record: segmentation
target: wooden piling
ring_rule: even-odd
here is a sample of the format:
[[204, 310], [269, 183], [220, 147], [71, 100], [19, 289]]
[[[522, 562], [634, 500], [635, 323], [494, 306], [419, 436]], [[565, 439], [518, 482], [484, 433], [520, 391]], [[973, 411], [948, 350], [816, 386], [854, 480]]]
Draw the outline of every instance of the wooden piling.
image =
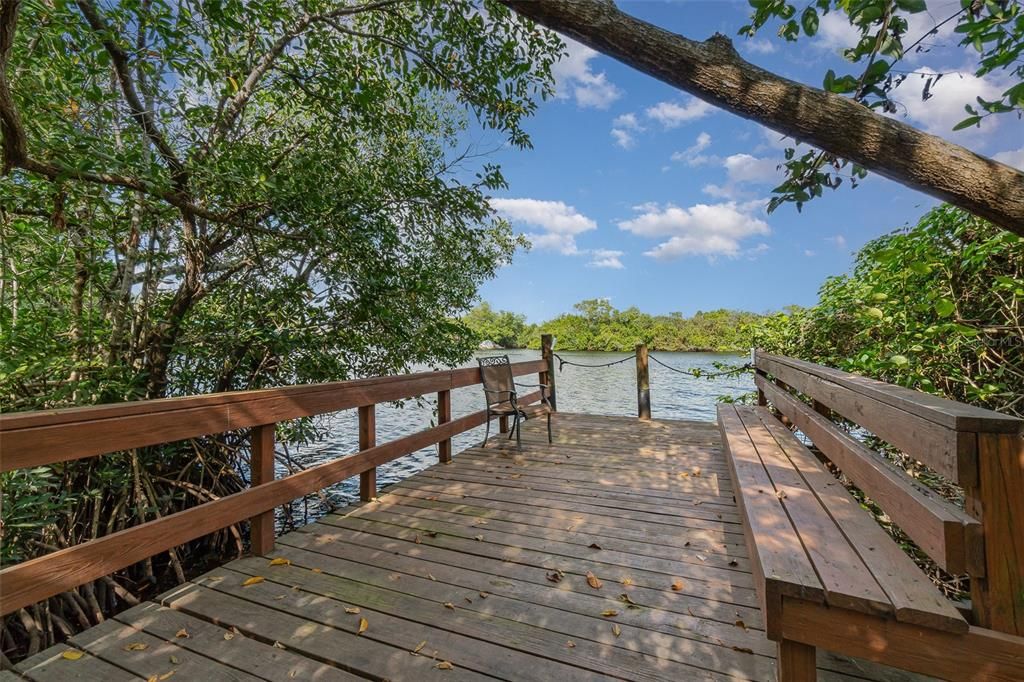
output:
[[651, 411], [649, 377], [648, 350], [646, 344], [638, 344], [636, 347], [636, 373], [638, 408], [638, 417], [642, 420], [651, 420]]

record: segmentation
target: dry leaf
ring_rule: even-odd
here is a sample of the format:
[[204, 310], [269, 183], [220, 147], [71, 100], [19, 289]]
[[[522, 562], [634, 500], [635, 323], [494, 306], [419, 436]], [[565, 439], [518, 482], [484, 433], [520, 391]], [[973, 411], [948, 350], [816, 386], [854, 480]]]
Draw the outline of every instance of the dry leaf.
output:
[[147, 649], [148, 645], [144, 643], [138, 642], [126, 644], [123, 648], [126, 651], [141, 651]]
[[672, 590], [677, 592], [682, 591], [684, 587], [684, 582], [679, 579], [677, 579], [672, 583], [671, 588]]
[[430, 501], [437, 501], [439, 497], [435, 496], [430, 496], [426, 498], [426, 499]]
[[602, 611], [601, 615], [604, 617], [614, 617], [618, 615], [618, 611], [612, 609], [609, 609]]
[[260, 576], [253, 576], [243, 581], [242, 586], [246, 587], [258, 584], [264, 582], [264, 577]]
[[321, 568], [312, 568], [311, 571], [318, 574], [323, 572]]
[[175, 674], [176, 670], [172, 670], [159, 676], [158, 680], [162, 682], [164, 680], [166, 680]]
[[478, 535], [474, 536], [474, 539], [478, 541], [482, 541], [484, 538], [484, 536], [482, 535]]
[[421, 539], [419, 535], [417, 534], [414, 539], [414, 543], [417, 544], [421, 544]]
[[639, 605], [635, 603], [627, 593], [623, 593], [618, 596], [619, 600], [631, 607], [638, 607]]
[[272, 646], [275, 648], [284, 649], [286, 649], [285, 645], [284, 645], [280, 642], [275, 640]]
[[478, 593], [481, 598], [487, 598], [489, 595], [489, 593], [484, 591], [481, 591]]
[[679, 478], [685, 478], [689, 477], [689, 473], [687, 472], [680, 472], [678, 475]]
[[621, 578], [621, 584], [625, 586], [630, 586], [634, 584], [634, 582], [631, 577], [625, 576]]
[[171, 655], [169, 658], [169, 662], [174, 665], [178, 665], [181, 661], [176, 657], [178, 656]]
[[442, 670], [452, 670], [455, 666], [449, 661], [442, 661], [438, 663], [433, 667]]
[[62, 652], [61, 657], [67, 660], [74, 661], [81, 659], [84, 655], [84, 652], [76, 650], [69, 649]]
[[619, 637], [621, 633], [621, 630], [618, 624], [613, 624], [612, 629], [612, 631], [615, 637]]
[[290, 566], [291, 564], [290, 560], [286, 558], [279, 557], [272, 559], [269, 563], [270, 566]]
[[549, 573], [546, 573], [546, 578], [550, 581], [556, 583], [560, 582], [564, 576], [564, 573], [560, 570], [557, 569]]
[[707, 560], [707, 557], [703, 555], [699, 554], [697, 554], [696, 557], [697, 558], [701, 561], [704, 562]]
[[586, 574], [586, 578], [588, 585], [594, 589], [600, 589], [603, 584], [592, 572], [588, 571]]
[[743, 620], [736, 620], [734, 624], [736, 626], [744, 630], [747, 630], [747, 626], [745, 624]]
[[154, 675], [149, 676], [146, 681], [147, 682], [158, 682], [158, 676], [154, 674]]
[[575, 648], [576, 646], [575, 642], [571, 641], [573, 640], [568, 640], [566, 644], [567, 647], [570, 648]]
[[418, 655], [421, 650], [425, 647], [427, 643], [426, 641], [421, 641], [410, 653], [414, 655]]
[[696, 467], [692, 469], [692, 475], [698, 478], [701, 474], [701, 469], [698, 467]]
[[176, 632], [175, 637], [178, 638], [189, 638], [190, 634], [187, 632], [186, 628], [181, 628]]
[[787, 495], [784, 490], [778, 490], [776, 493], [777, 498], [781, 500], [786, 498], [788, 496]]
[[360, 608], [358, 607], [346, 607], [344, 611], [348, 614], [359, 614], [360, 612]]
[[230, 632], [226, 632], [223, 636], [224, 641], [225, 640], [231, 640], [235, 637], [234, 633]]
[[464, 598], [466, 602], [471, 604], [472, 602], [472, 601], [468, 596], [464, 597]]
[[369, 624], [366, 618], [360, 618], [357, 634], [363, 634], [368, 628]]
[[589, 548], [593, 549], [600, 550], [603, 548], [602, 547], [596, 543], [590, 543]]
[[427, 574], [427, 577], [432, 581], [436, 581], [436, 578], [431, 574]]
[[282, 600], [288, 595], [282, 594], [274, 597], [274, 600]]
[[446, 608], [454, 610], [455, 608], [454, 604], [450, 602], [446, 602], [442, 605]]
[[521, 474], [519, 473], [514, 473], [510, 475], [510, 478], [515, 479], [521, 478]]

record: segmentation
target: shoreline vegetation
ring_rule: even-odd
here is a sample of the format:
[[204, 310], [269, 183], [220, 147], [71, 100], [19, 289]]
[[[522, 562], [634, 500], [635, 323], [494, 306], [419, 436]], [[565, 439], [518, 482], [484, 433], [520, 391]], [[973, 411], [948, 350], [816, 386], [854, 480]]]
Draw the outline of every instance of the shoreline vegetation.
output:
[[644, 343], [653, 351], [674, 352], [746, 352], [751, 346], [755, 326], [764, 316], [756, 313], [723, 309], [698, 312], [691, 317], [685, 317], [680, 313], [657, 315], [642, 312], [634, 306], [620, 311], [605, 299], [588, 299], [573, 305], [573, 311], [538, 324], [527, 323], [524, 315], [496, 309], [486, 302], [479, 304], [461, 319], [482, 349], [539, 349], [541, 334], [551, 334], [557, 339], [558, 351], [632, 352], [637, 344]]

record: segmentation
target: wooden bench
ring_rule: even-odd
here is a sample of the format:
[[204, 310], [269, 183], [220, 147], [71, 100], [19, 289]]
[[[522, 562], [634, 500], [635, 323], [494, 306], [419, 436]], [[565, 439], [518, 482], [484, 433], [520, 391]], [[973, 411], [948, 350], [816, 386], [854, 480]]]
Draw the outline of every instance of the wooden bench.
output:
[[[774, 408], [721, 404], [718, 415], [723, 444], [731, 469], [768, 637], [778, 643], [779, 680], [814, 680], [816, 647], [938, 677], [956, 680], [1024, 680], [1024, 637], [1018, 636], [1016, 618], [1024, 618], [1024, 591], [992, 598], [993, 567], [1001, 562], [1010, 573], [1024, 571], [1015, 553], [1023, 538], [1010, 536], [989, 548], [1010, 553], [1001, 559], [986, 554], [985, 524], [918, 483], [831, 421], [836, 412], [889, 441], [962, 484], [973, 495], [982, 481], [961, 460], [977, 462], [992, 454], [976, 447], [978, 433], [997, 434], [994, 441], [1021, 448], [1020, 420], [944, 401], [926, 395], [927, 409], [958, 415], [959, 421], [945, 426], [921, 416], [935, 417], [916, 402], [916, 414], [898, 403], [921, 394], [790, 359], [759, 354], [756, 359], [759, 397]], [[930, 580], [818, 458], [830, 461], [861, 489], [937, 563], [951, 573], [969, 573], [985, 606], [964, 614], [940, 593]], [[820, 450], [816, 455], [786, 425], [804, 433]], [[1023, 575], [998, 576], [998, 582], [1024, 586]], [[1024, 471], [1024, 449], [1018, 450], [1016, 463]], [[792, 392], [795, 387], [812, 401], [810, 405]], [[871, 391], [885, 393], [885, 402], [869, 395]], [[1019, 518], [1008, 513], [1006, 526]]]

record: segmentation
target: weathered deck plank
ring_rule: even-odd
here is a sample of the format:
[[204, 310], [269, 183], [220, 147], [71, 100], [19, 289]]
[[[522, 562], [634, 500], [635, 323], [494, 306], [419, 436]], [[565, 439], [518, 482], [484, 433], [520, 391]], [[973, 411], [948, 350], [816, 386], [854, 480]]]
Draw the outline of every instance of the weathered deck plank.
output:
[[[526, 423], [522, 454], [500, 436], [384, 490], [380, 498], [333, 514], [278, 539], [272, 557], [289, 560], [272, 566], [267, 556], [237, 560], [126, 612], [70, 641], [84, 656], [72, 662], [52, 648], [18, 668], [30, 679], [146, 679], [175, 670], [178, 679], [343, 681], [352, 679], [539, 680], [774, 680], [776, 646], [765, 637], [740, 517], [732, 496], [732, 483], [715, 424], [562, 414], [554, 416], [554, 444], [548, 445], [543, 423]], [[820, 653], [819, 680], [921, 680], [871, 664]], [[599, 588], [588, 583], [588, 572], [600, 579]], [[254, 575], [264, 581], [243, 586]]]

